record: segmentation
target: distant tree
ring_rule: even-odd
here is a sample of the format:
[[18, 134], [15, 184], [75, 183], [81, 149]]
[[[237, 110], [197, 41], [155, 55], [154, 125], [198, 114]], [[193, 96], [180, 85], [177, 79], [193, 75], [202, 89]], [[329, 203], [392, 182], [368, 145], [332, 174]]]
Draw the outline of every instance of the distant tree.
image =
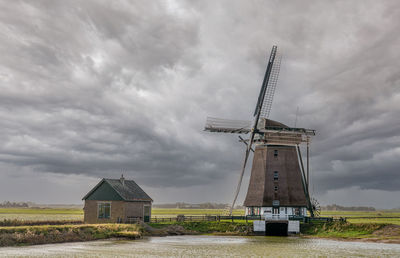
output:
[[330, 205], [328, 205], [324, 207], [322, 207], [323, 210], [334, 211], [375, 211], [377, 210], [373, 207], [357, 206], [353, 206], [347, 207], [334, 204]]
[[0, 203], [0, 207], [5, 208], [25, 208], [29, 207], [28, 203], [24, 202], [15, 202], [5, 201], [2, 203]]

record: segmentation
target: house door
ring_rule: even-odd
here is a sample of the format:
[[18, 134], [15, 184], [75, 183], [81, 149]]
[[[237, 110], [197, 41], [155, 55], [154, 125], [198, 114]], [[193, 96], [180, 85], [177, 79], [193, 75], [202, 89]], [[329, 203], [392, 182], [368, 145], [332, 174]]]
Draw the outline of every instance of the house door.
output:
[[144, 207], [144, 214], [143, 219], [144, 217], [144, 222], [150, 222], [151, 208], [151, 206], [147, 205], [145, 206]]
[[275, 208], [274, 206], [273, 210], [273, 214], [279, 214], [279, 208]]

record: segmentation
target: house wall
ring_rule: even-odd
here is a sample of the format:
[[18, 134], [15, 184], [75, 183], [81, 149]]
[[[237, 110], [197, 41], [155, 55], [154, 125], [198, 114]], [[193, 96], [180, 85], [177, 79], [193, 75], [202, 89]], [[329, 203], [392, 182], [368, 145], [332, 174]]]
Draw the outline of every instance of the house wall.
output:
[[[85, 200], [84, 211], [84, 222], [87, 223], [91, 224], [96, 223], [114, 223], [118, 222], [118, 218], [124, 219], [125, 210], [124, 201], [107, 201], [89, 200]], [[111, 203], [111, 211], [110, 218], [108, 219], [100, 218], [99, 220], [98, 215], [98, 203], [105, 203], [103, 202], [107, 202]]]
[[[136, 202], [114, 201], [107, 201], [89, 200], [85, 200], [84, 211], [84, 222], [89, 224], [100, 223], [114, 223], [121, 222], [126, 222], [128, 217], [135, 217], [139, 218], [143, 220], [144, 205], [149, 205], [151, 208], [151, 202]], [[111, 203], [111, 214], [110, 219], [98, 218], [98, 203], [103, 203], [107, 202]]]
[[124, 206], [125, 208], [125, 213], [124, 220], [126, 220], [128, 216], [129, 217], [138, 217], [142, 219], [143, 221], [144, 205], [149, 205], [151, 208], [151, 202], [125, 202]]

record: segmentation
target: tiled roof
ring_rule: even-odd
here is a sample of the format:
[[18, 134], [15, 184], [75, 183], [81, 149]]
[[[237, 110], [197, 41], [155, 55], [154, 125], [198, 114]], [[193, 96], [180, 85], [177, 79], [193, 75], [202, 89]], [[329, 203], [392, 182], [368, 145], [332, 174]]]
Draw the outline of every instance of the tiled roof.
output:
[[103, 179], [108, 183], [109, 183], [114, 190], [126, 201], [152, 201], [152, 199], [137, 185], [135, 181], [131, 180], [124, 180], [124, 186], [121, 181], [122, 180], [116, 179]]
[[153, 201], [143, 190], [142, 188], [137, 185], [135, 181], [131, 180], [124, 180], [124, 184], [121, 183], [123, 182], [119, 179], [107, 179], [103, 178], [90, 192], [83, 197], [83, 201], [90, 197], [103, 183], [106, 183], [110, 185], [124, 201]]

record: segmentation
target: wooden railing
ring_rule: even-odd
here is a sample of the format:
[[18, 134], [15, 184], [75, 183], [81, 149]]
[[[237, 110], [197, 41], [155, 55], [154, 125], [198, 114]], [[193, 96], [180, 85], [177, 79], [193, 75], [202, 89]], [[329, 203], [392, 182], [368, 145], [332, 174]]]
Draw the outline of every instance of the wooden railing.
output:
[[192, 222], [199, 221], [221, 221], [228, 220], [233, 222], [235, 220], [244, 220], [248, 221], [255, 220], [260, 220], [262, 216], [256, 215], [258, 216], [233, 216], [211, 215], [196, 215], [198, 216], [192, 215], [179, 215], [175, 217], [159, 217], [155, 216], [151, 218], [151, 222], [153, 223], [166, 222], [187, 222], [194, 221]]
[[124, 223], [131, 224], [136, 224], [140, 222], [141, 220], [142, 222], [142, 218], [138, 217], [127, 217], [126, 222]]
[[[260, 215], [248, 216], [234, 216], [212, 215], [196, 215], [198, 216], [192, 215], [180, 215], [173, 217], [159, 217], [155, 216], [151, 218], [150, 223], [174, 222], [191, 222], [208, 221], [230, 221], [234, 222], [236, 220], [245, 220], [246, 222], [256, 220], [263, 220], [266, 218]], [[307, 223], [312, 222], [326, 222], [341, 221], [345, 222], [346, 218], [321, 217], [309, 218], [311, 217], [288, 215], [290, 216], [286, 216], [274, 217], [274, 219], [283, 219], [296, 220]]]

